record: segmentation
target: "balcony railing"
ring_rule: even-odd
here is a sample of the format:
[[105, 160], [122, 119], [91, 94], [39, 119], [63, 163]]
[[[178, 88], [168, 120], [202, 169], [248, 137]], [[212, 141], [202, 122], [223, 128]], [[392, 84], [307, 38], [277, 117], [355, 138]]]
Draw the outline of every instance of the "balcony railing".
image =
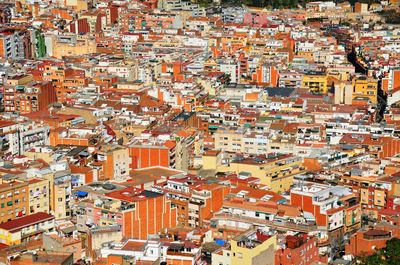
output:
[[291, 222], [287, 222], [279, 223], [269, 220], [267, 220], [259, 218], [248, 217], [236, 214], [222, 213], [217, 213], [219, 214], [214, 214], [213, 220], [214, 219], [224, 219], [255, 224], [263, 224], [277, 229], [278, 230], [291, 230], [303, 232], [309, 232], [318, 230], [318, 226], [316, 225], [298, 224]]

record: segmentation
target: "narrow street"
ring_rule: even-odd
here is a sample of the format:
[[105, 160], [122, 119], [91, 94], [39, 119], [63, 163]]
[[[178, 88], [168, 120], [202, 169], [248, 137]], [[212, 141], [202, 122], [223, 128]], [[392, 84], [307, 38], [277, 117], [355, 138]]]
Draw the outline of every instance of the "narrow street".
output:
[[[381, 80], [379, 80], [378, 85], [378, 96], [377, 94], [378, 100], [377, 109], [375, 118], [374, 118], [376, 122], [378, 122], [382, 121], [386, 109], [387, 103], [387, 96], [383, 91], [381, 85]], [[353, 48], [349, 54], [348, 52], [348, 57], [347, 55], [348, 60], [355, 68], [356, 73], [364, 74], [368, 74], [368, 69], [366, 69], [359, 64], [356, 59], [356, 54], [354, 48]]]

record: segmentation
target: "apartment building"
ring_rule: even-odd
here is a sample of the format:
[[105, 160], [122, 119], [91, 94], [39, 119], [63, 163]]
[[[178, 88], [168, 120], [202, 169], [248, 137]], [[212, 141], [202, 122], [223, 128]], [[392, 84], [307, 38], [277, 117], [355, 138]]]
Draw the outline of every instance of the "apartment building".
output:
[[368, 216], [372, 219], [378, 219], [378, 210], [384, 209], [387, 203], [388, 197], [393, 191], [392, 182], [383, 180], [385, 179], [380, 180], [376, 177], [366, 175], [368, 176], [350, 175], [352, 176], [343, 176], [342, 179], [344, 185], [351, 187], [357, 196], [360, 204], [362, 213]]
[[6, 81], [4, 95], [4, 107], [6, 112], [15, 112], [25, 114], [37, 111], [46, 110], [51, 103], [56, 102], [55, 91], [53, 85], [49, 82], [38, 82], [34, 81], [32, 76], [28, 75], [15, 75], [17, 76], [8, 77]]
[[32, 240], [37, 236], [46, 232], [50, 232], [54, 230], [54, 216], [47, 213], [40, 212], [33, 214], [22, 217], [17, 220], [13, 220], [0, 224], [0, 242], [9, 245], [15, 245], [23, 243]]
[[50, 213], [50, 209], [51, 205], [50, 202], [51, 198], [50, 193], [50, 185], [49, 181], [45, 179], [36, 178], [32, 178], [28, 180], [29, 184], [29, 214], [40, 212]]
[[337, 187], [328, 187], [330, 186], [311, 183], [304, 183], [296, 187], [291, 189], [290, 196], [291, 205], [299, 206], [304, 211], [311, 213], [314, 217], [317, 225], [325, 228], [330, 234], [338, 236], [343, 235], [344, 210], [344, 206], [339, 199], [340, 197], [350, 195], [351, 193], [347, 187], [335, 186]]
[[77, 56], [94, 53], [96, 52], [96, 43], [94, 38], [87, 35], [64, 34], [62, 35], [45, 35], [46, 50], [48, 55], [60, 59], [64, 56]]
[[353, 86], [353, 99], [352, 97], [353, 102], [356, 100], [361, 100], [363, 99], [372, 104], [377, 104], [378, 96], [378, 81], [371, 78], [369, 78], [365, 76], [360, 76], [355, 78], [354, 78], [352, 82]]
[[277, 251], [275, 253], [275, 265], [283, 264], [310, 265], [317, 263], [319, 260], [318, 245], [317, 247], [318, 240], [316, 237], [312, 237], [305, 234], [301, 234], [297, 235], [287, 235], [281, 240], [278, 239], [277, 247]]
[[199, 178], [193, 177], [175, 177], [167, 180], [164, 185], [160, 184], [154, 186], [153, 189], [166, 193], [169, 198], [171, 198], [172, 203], [177, 207], [177, 214], [178, 224], [185, 227], [198, 227], [204, 225], [208, 217], [214, 212], [220, 210], [225, 195], [229, 192], [230, 188], [227, 186], [216, 184], [209, 184]]
[[217, 129], [213, 136], [215, 140], [215, 149], [224, 151], [229, 152], [239, 152], [244, 153], [263, 154], [268, 151], [268, 145], [270, 140], [266, 134], [260, 134], [244, 129], [229, 129], [222, 127]]
[[5, 175], [0, 180], [0, 223], [4, 223], [24, 216], [29, 214], [29, 182], [20, 180], [13, 178], [10, 174], [9, 176]]
[[251, 176], [259, 178], [262, 184], [267, 185], [274, 192], [288, 191], [293, 184], [293, 177], [297, 174], [299, 174], [304, 171], [302, 164], [302, 159], [289, 154], [288, 155], [274, 154], [269, 154], [267, 155], [262, 155], [251, 157], [237, 156], [230, 161], [228, 166], [226, 169], [237, 173], [238, 174], [242, 172], [247, 172], [251, 174]]
[[327, 76], [325, 73], [313, 72], [314, 73], [308, 72], [310, 73], [305, 73], [302, 78], [302, 88], [306, 88], [310, 92], [326, 94], [328, 93], [328, 83]]
[[[79, 201], [74, 203], [74, 207], [76, 215], [79, 231], [87, 231], [87, 227], [96, 226], [102, 227], [109, 225], [118, 225], [122, 227], [122, 236], [142, 239], [146, 239], [148, 234], [156, 234], [163, 229], [173, 227], [176, 225], [177, 216], [176, 215], [177, 211], [175, 206], [171, 202], [164, 194], [138, 188], [132, 187], [125, 188], [122, 186], [107, 183], [96, 182], [91, 184], [77, 188], [76, 196], [80, 197]], [[86, 199], [89, 197], [96, 198], [94, 202]]]
[[108, 145], [101, 148], [97, 153], [97, 163], [101, 163], [103, 167], [101, 172], [99, 173], [103, 175], [103, 180], [112, 180], [121, 181], [127, 179], [129, 175], [130, 163], [129, 152], [128, 148], [121, 146], [112, 145]]
[[19, 143], [18, 128], [18, 124], [12, 121], [4, 120], [0, 120], [0, 137], [1, 135], [0, 147], [2, 157], [6, 157], [12, 155], [19, 154]]
[[22, 59], [31, 57], [30, 42], [29, 34], [27, 34], [27, 31], [23, 31], [12, 29], [3, 28], [0, 34], [0, 58], [5, 59]]
[[262, 265], [260, 264], [271, 265], [275, 264], [275, 255], [274, 255], [276, 248], [276, 235], [271, 232], [267, 232], [250, 230], [234, 238], [230, 241], [231, 247], [231, 265], [249, 264]]

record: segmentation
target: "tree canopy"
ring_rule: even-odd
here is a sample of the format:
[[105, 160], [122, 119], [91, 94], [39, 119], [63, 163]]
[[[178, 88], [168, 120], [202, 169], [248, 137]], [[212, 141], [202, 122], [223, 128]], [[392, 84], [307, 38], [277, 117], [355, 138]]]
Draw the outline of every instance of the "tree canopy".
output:
[[377, 251], [377, 252], [370, 256], [364, 257], [360, 257], [359, 260], [361, 264], [370, 265], [396, 265], [400, 264], [400, 239], [398, 238], [394, 238], [386, 242], [386, 247]]

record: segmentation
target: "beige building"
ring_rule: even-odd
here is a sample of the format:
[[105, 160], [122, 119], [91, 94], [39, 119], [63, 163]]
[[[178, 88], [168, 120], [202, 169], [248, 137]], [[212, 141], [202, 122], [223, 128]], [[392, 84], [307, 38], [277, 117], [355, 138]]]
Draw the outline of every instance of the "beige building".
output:
[[95, 53], [97, 48], [96, 43], [94, 38], [87, 35], [65, 34], [61, 35], [50, 35], [46, 36], [46, 47], [49, 55], [60, 59], [64, 56], [78, 56], [88, 54]]
[[32, 178], [34, 179], [29, 179], [29, 214], [40, 212], [50, 213], [50, 186], [49, 180], [45, 179], [37, 178]]
[[278, 193], [289, 190], [293, 183], [295, 175], [303, 173], [304, 171], [302, 158], [291, 155], [280, 155], [268, 154], [264, 156], [250, 157], [245, 157], [239, 156], [232, 158], [226, 158], [222, 152], [213, 150], [206, 153], [202, 156], [204, 170], [215, 170], [215, 172], [234, 172], [238, 174], [246, 172], [252, 176], [260, 179], [262, 184], [267, 185], [273, 191]]
[[117, 145], [104, 145], [98, 153], [97, 157], [99, 161], [101, 161], [103, 165], [103, 174], [105, 179], [110, 179], [119, 181], [127, 179], [129, 176], [129, 166], [130, 164], [129, 149], [125, 147]]
[[334, 94], [335, 104], [343, 104], [350, 105], [352, 104], [353, 88], [352, 84], [349, 82], [337, 82], [339, 83], [335, 84], [335, 90]]
[[82, 0], [65, 0], [65, 4], [66, 6], [71, 8], [75, 10], [75, 11], [79, 13], [79, 12], [88, 10], [88, 1]]
[[268, 146], [269, 140], [267, 136], [263, 134], [259, 134], [240, 129], [236, 130], [222, 129], [217, 130], [214, 135], [215, 143], [215, 149], [230, 152], [237, 152], [259, 154], [264, 154], [268, 152]]
[[69, 198], [67, 198], [68, 192], [67, 192], [70, 187], [70, 183], [61, 183], [54, 185], [53, 199], [54, 211], [53, 210], [56, 219], [63, 219], [69, 217], [70, 217], [70, 212], [71, 210], [69, 206]]

